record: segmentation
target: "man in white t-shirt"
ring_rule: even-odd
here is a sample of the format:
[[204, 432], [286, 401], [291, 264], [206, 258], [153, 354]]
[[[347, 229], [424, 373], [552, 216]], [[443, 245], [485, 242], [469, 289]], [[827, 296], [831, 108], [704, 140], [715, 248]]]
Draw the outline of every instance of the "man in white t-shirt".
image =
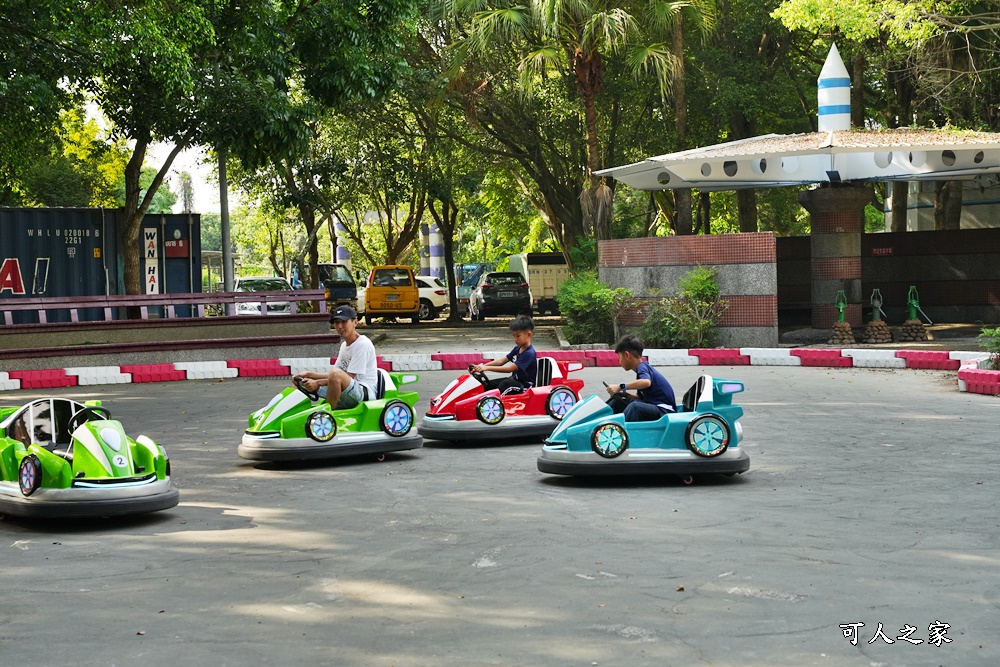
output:
[[357, 314], [354, 308], [347, 306], [341, 306], [336, 309], [331, 317], [331, 322], [342, 340], [336, 363], [326, 375], [313, 372], [305, 372], [298, 375], [304, 380], [303, 384], [312, 391], [316, 391], [336, 409], [352, 408], [363, 401], [374, 399], [378, 373], [375, 347], [368, 337], [357, 332]]

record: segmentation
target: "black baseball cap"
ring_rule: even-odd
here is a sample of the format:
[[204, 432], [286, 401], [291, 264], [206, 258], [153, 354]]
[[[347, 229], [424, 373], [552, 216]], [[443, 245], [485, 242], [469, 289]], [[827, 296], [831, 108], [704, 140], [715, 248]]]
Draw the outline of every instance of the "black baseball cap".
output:
[[336, 320], [350, 320], [357, 319], [357, 312], [353, 307], [344, 305], [345, 306], [340, 306], [332, 313], [330, 320], [332, 322]]

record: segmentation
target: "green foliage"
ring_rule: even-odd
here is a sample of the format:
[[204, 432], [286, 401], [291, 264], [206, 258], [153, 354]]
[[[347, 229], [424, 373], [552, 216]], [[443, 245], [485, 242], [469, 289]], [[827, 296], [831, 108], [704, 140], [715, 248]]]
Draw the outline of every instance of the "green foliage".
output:
[[727, 302], [720, 298], [715, 268], [699, 266], [691, 271], [680, 281], [678, 294], [673, 297], [655, 300], [648, 308], [646, 318], [640, 328], [639, 335], [647, 347], [680, 348], [710, 347], [716, 343], [718, 319], [728, 306]]
[[1000, 370], [1000, 327], [994, 328], [983, 328], [980, 335], [980, 346], [984, 348], [991, 356], [985, 361], [980, 364], [981, 368], [986, 368], [994, 370]]
[[613, 343], [615, 339], [615, 325], [613, 316], [609, 308], [617, 298], [614, 293], [619, 290], [610, 290], [598, 280], [596, 272], [582, 272], [564, 283], [557, 296], [559, 307], [566, 321], [564, 332], [569, 342], [574, 344], [591, 343]]
[[589, 238], [580, 238], [577, 242], [577, 246], [570, 250], [570, 256], [574, 267], [585, 270], [596, 270], [598, 260], [597, 241]]

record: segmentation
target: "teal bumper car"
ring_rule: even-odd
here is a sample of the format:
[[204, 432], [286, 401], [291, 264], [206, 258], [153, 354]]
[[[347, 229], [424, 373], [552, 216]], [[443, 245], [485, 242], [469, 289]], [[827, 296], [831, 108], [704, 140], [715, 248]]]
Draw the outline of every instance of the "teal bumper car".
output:
[[733, 395], [744, 390], [743, 383], [702, 375], [685, 394], [677, 412], [666, 414], [656, 421], [625, 422], [622, 414], [615, 414], [610, 406], [598, 396], [591, 396], [575, 405], [545, 441], [536, 465], [541, 472], [562, 475], [591, 476], [663, 475], [678, 476], [689, 485], [697, 475], [712, 474], [734, 475], [749, 470], [749, 457], [739, 446], [743, 433], [739, 420], [743, 413], [742, 407], [733, 403]]

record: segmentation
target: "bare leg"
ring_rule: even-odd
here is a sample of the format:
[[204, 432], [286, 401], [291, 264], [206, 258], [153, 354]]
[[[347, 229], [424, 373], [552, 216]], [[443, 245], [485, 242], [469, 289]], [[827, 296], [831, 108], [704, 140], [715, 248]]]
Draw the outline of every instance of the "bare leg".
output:
[[328, 384], [326, 400], [330, 405], [336, 408], [343, 390], [349, 386], [352, 379], [348, 374], [339, 368], [334, 367], [329, 371], [328, 378]]

